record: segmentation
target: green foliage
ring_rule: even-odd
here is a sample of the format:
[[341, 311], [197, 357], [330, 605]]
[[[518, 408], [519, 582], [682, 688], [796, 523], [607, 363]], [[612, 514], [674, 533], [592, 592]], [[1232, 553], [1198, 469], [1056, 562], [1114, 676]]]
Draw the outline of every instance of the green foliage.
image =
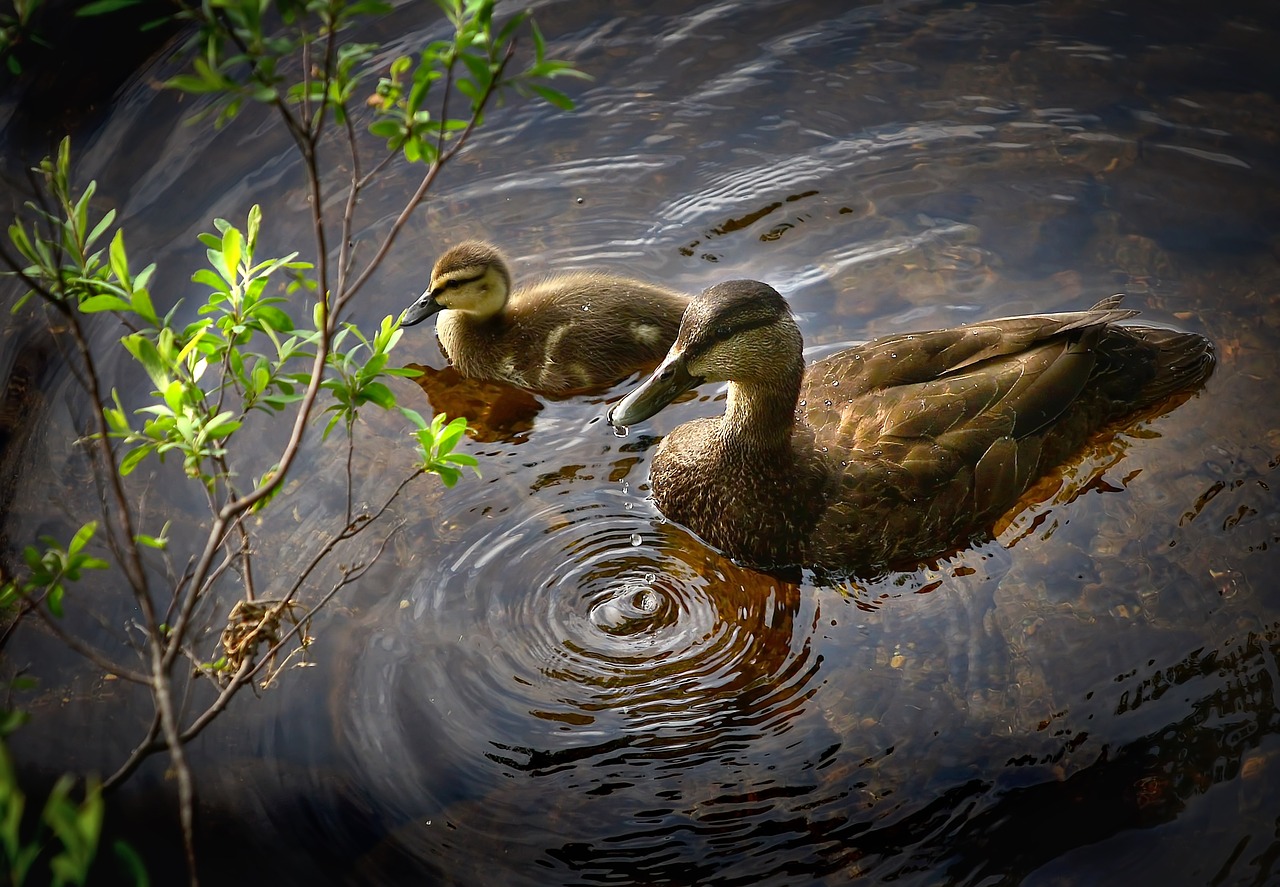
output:
[[[571, 99], [545, 84], [548, 80], [564, 76], [587, 77], [567, 62], [546, 58], [544, 39], [527, 11], [517, 14], [495, 31], [493, 0], [436, 0], [454, 27], [454, 40], [432, 42], [417, 57], [401, 56], [395, 60], [377, 86], [377, 117], [368, 127], [372, 134], [386, 139], [389, 150], [402, 150], [409, 161], [436, 162], [446, 141], [467, 130], [471, 120], [482, 122], [483, 108], [492, 92], [509, 87], [524, 95], [536, 95], [565, 110], [573, 108]], [[519, 30], [527, 21], [534, 41], [535, 59], [524, 71], [508, 75], [505, 70]], [[446, 95], [451, 85], [468, 100], [467, 118], [448, 117], [445, 103], [437, 115], [430, 110], [431, 88], [439, 83]]]
[[[252, 590], [252, 562], [260, 550], [255, 522], [244, 519], [287, 495], [285, 483], [312, 420], [328, 413], [323, 438], [341, 423], [348, 441], [347, 517], [263, 619], [238, 622], [241, 643], [233, 650], [235, 609], [216, 653], [199, 672], [235, 689], [254, 680], [259, 646], [271, 660], [290, 637], [304, 650], [309, 640], [302, 626], [344, 585], [359, 578], [367, 564], [340, 563], [334, 587], [312, 607], [294, 599], [321, 561], [383, 514], [419, 472], [433, 473], [450, 488], [478, 461], [458, 448], [467, 430], [467, 419], [435, 415], [430, 422], [397, 402], [394, 379], [418, 374], [390, 363], [402, 330], [390, 315], [371, 334], [343, 316], [445, 164], [461, 148], [494, 102], [512, 92], [570, 109], [569, 97], [547, 85], [554, 78], [585, 75], [546, 54], [545, 41], [527, 12], [497, 23], [494, 0], [437, 0], [454, 33], [385, 65], [382, 47], [338, 39], [355, 20], [390, 12], [384, 0], [175, 0], [176, 17], [192, 24], [194, 54], [188, 71], [170, 80], [171, 88], [209, 96], [219, 126], [233, 119], [249, 100], [274, 106], [302, 156], [317, 262], [257, 255], [263, 212], [254, 205], [243, 226], [215, 218], [213, 232], [201, 234], [207, 265], [193, 272], [181, 323], [179, 300], [161, 317], [149, 290], [156, 266], [132, 263], [113, 209], [94, 217], [95, 184], [74, 188], [68, 139], [38, 166], [44, 190], [7, 229], [15, 254], [0, 248], [0, 257], [26, 286], [12, 310], [39, 299], [81, 362], [75, 370], [99, 412], [85, 440], [98, 449], [109, 546], [136, 601], [150, 672], [130, 675], [154, 693], [161, 736], [144, 740], [108, 784], [127, 777], [145, 756], [164, 746], [170, 754], [186, 821], [195, 802], [183, 745], [220, 711], [225, 698], [188, 720], [186, 686], [176, 673], [194, 646], [204, 595], [220, 583], [244, 581], [246, 594], [236, 607], [264, 604]], [[25, 799], [14, 781], [12, 763], [0, 742], [0, 843], [10, 881], [20, 885], [40, 859], [48, 859], [53, 884], [83, 883], [97, 848], [103, 813], [99, 784], [91, 780], [76, 803], [70, 779], [59, 781], [43, 810], [41, 837], [23, 836]], [[181, 459], [184, 472], [206, 492], [211, 517], [206, 544], [188, 555], [167, 607], [157, 607], [147, 549], [169, 549], [169, 524], [155, 535], [137, 532], [136, 509], [123, 479], [152, 457]], [[380, 507], [353, 517], [350, 455], [361, 409], [397, 410], [411, 421], [417, 452], [414, 470]], [[59, 636], [67, 588], [87, 571], [109, 566], [86, 552], [99, 524], [90, 520], [65, 545], [47, 536], [25, 550], [23, 574], [0, 587], [0, 605], [35, 610]], [[422, 180], [373, 253], [356, 265], [354, 220], [363, 190], [398, 156], [427, 165]], [[102, 383], [87, 326], [118, 322], [120, 345], [150, 382], [151, 392], [137, 405]], [[254, 426], [288, 414], [293, 432], [273, 463], [263, 471]], [[344, 150], [351, 175], [345, 202], [323, 190], [321, 162]], [[64, 635], [67, 642], [107, 670], [125, 673], [110, 655]], [[91, 0], [77, 14], [98, 15], [133, 5], [140, 0]], [[136, 883], [147, 883], [141, 861], [125, 846], [116, 850]], [[512, 66], [516, 43], [530, 37], [533, 58], [521, 71]], [[5, 56], [13, 22], [0, 14], [0, 56]], [[16, 727], [22, 715], [0, 712], [0, 738]], [[15, 0], [21, 26], [41, 0]], [[358, 118], [380, 142], [366, 146], [355, 135]], [[195, 857], [192, 832], [183, 827], [188, 859]], [[378, 161], [366, 166], [360, 152], [375, 147]], [[292, 629], [279, 624], [282, 613], [294, 619]], [[332, 134], [339, 146], [320, 144]]]
[[[10, 240], [21, 256], [31, 263], [21, 271], [27, 282], [44, 281], [48, 292], [65, 312], [75, 305], [86, 313], [127, 310], [149, 325], [159, 325], [147, 286], [155, 266], [149, 265], [133, 276], [129, 270], [122, 231], [117, 230], [106, 250], [98, 246], [114, 220], [115, 210], [110, 210], [90, 227], [89, 207], [97, 185], [91, 182], [77, 197], [70, 183], [70, 141], [64, 138], [55, 157], [45, 158], [35, 170], [44, 178], [46, 192], [56, 205], [52, 209], [29, 201], [26, 205], [34, 220], [27, 224], [20, 217], [9, 226]], [[12, 310], [16, 313], [34, 293], [29, 291], [17, 300]]]
[[[29, 279], [43, 282], [55, 305], [66, 311], [73, 305], [83, 314], [114, 312], [131, 331], [120, 340], [154, 385], [152, 402], [134, 411], [144, 419], [137, 427], [115, 390], [103, 411], [110, 434], [125, 444], [118, 470], [128, 476], [149, 456], [180, 455], [185, 473], [213, 493], [230, 483], [232, 473], [226, 462], [228, 443], [253, 409], [276, 413], [299, 401], [311, 378], [311, 364], [322, 331], [299, 326], [283, 293], [316, 288], [302, 275], [314, 266], [296, 259], [296, 254], [261, 260], [255, 254], [262, 221], [261, 207], [251, 207], [244, 230], [223, 219], [215, 219], [216, 233], [201, 234], [209, 266], [193, 273], [191, 281], [206, 290], [196, 321], [179, 328], [172, 322], [176, 309], [160, 319], [145, 286], [154, 270], [154, 264], [135, 275], [130, 270], [122, 231], [116, 230], [107, 249], [96, 249], [115, 217], [110, 210], [90, 228], [89, 199], [96, 189], [92, 181], [78, 197], [69, 185], [69, 143], [64, 139], [56, 158], [40, 166], [62, 215], [30, 205], [56, 235], [56, 240], [17, 220], [10, 228], [11, 241], [31, 265], [22, 271]], [[334, 335], [326, 363], [329, 374], [319, 385], [334, 397], [325, 437], [340, 420], [350, 428], [364, 405], [396, 410], [396, 399], [385, 379], [418, 375], [419, 371], [389, 366], [391, 353], [403, 333], [390, 315], [371, 338], [350, 322]], [[424, 452], [423, 464], [453, 485], [459, 477], [456, 468]], [[61, 590], [50, 592], [51, 606], [60, 603]]]
[[45, 546], [43, 551], [32, 545], [24, 547], [24, 559], [28, 573], [23, 579], [12, 579], [0, 587], [0, 608], [11, 606], [21, 597], [44, 600], [53, 616], [63, 616], [63, 601], [66, 591], [65, 583], [79, 581], [84, 570], [109, 568], [107, 561], [87, 554], [83, 550], [96, 531], [98, 525], [96, 521], [91, 521], [80, 528], [65, 547], [52, 537], [42, 536], [40, 540]]
[[22, 66], [15, 51], [28, 42], [46, 47], [50, 45], [32, 30], [32, 19], [43, 4], [43, 0], [10, 0], [11, 12], [7, 10], [0, 11], [0, 57], [7, 72], [16, 76], [22, 72]]
[[[13, 762], [4, 739], [12, 730], [0, 730], [0, 860], [7, 883], [19, 887], [24, 884], [42, 855], [46, 857], [49, 870], [48, 882], [54, 885], [85, 885], [98, 848], [105, 807], [100, 782], [95, 778], [86, 779], [82, 801], [73, 799], [75, 780], [69, 775], [61, 776], [52, 788], [41, 813], [40, 824], [34, 834], [28, 834], [24, 817], [27, 799], [18, 782]], [[114, 848], [132, 883], [144, 887], [149, 882], [145, 868], [138, 854], [122, 842], [116, 842]], [[3, 720], [11, 723], [13, 712], [3, 712]]]
[[[248, 101], [272, 103], [297, 113], [302, 126], [317, 127], [327, 112], [344, 125], [352, 112], [352, 102], [368, 74], [368, 66], [379, 46], [357, 43], [338, 44], [336, 35], [358, 18], [388, 13], [392, 6], [379, 0], [291, 0], [274, 4], [289, 26], [285, 35], [267, 35], [262, 16], [266, 4], [257, 0], [220, 0], [215, 17], [191, 7], [178, 14], [197, 22], [199, 53], [191, 72], [172, 77], [168, 85], [188, 93], [215, 96], [218, 126], [234, 119]], [[433, 42], [416, 54], [397, 57], [376, 86], [370, 132], [386, 141], [390, 151], [402, 151], [410, 162], [436, 163], [446, 142], [483, 121], [483, 110], [493, 92], [510, 88], [522, 95], [539, 97], [563, 109], [572, 109], [572, 100], [546, 83], [558, 77], [587, 77], [567, 62], [546, 57], [544, 39], [526, 10], [499, 25], [494, 22], [495, 0], [436, 0], [454, 29], [453, 39]], [[510, 74], [505, 71], [518, 34], [527, 23], [534, 44], [534, 60], [521, 72]], [[284, 59], [300, 54], [312, 60], [304, 81], [286, 83]], [[465, 96], [468, 106], [465, 116], [451, 117], [446, 111], [450, 88]], [[441, 86], [441, 97], [432, 94], [432, 86]]]
[[[365, 404], [374, 404], [386, 410], [396, 409], [397, 404], [394, 392], [381, 380], [391, 377], [412, 377], [422, 374], [418, 369], [387, 367], [391, 351], [403, 335], [396, 318], [385, 316], [375, 337], [371, 341], [354, 324], [344, 323], [343, 328], [334, 338], [333, 347], [328, 357], [328, 364], [334, 374], [320, 384], [334, 396], [335, 403], [325, 409], [333, 414], [324, 431], [325, 438], [341, 420], [345, 423], [349, 432], [358, 414], [358, 409]], [[356, 340], [348, 350], [342, 350], [348, 339]]]
[[419, 427], [414, 434], [418, 442], [421, 456], [421, 466], [424, 470], [438, 475], [446, 487], [453, 487], [461, 477], [461, 468], [470, 467], [479, 478], [478, 463], [474, 456], [453, 451], [467, 429], [467, 420], [461, 416], [445, 424], [447, 417], [443, 414], [436, 414], [429, 424], [415, 411], [406, 409], [401, 411]]

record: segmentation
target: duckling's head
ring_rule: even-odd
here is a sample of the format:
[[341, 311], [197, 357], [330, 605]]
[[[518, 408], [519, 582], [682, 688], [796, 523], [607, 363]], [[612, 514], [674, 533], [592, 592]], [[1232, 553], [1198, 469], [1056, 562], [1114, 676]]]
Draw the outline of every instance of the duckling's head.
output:
[[677, 339], [663, 361], [649, 378], [610, 410], [607, 417], [609, 424], [619, 428], [640, 422], [653, 416], [682, 393], [705, 382], [726, 382], [750, 390], [778, 391], [794, 400], [803, 373], [802, 338], [783, 297], [768, 284], [751, 280], [735, 280], [714, 285], [691, 300], [683, 315]]
[[505, 259], [497, 248], [483, 241], [467, 241], [451, 248], [442, 255], [433, 268], [429, 288], [401, 315], [400, 326], [412, 326], [442, 310], [449, 309], [467, 313], [479, 321], [486, 320], [501, 311], [506, 304], [511, 284], [510, 274]]

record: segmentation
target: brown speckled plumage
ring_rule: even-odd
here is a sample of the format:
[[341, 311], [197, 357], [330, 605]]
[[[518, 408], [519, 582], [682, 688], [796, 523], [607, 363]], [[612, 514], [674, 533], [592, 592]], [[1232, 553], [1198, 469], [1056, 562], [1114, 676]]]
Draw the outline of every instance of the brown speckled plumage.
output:
[[804, 367], [800, 334], [781, 295], [756, 281], [734, 281], [713, 287], [691, 301], [675, 344], [656, 372], [609, 413], [612, 424], [628, 425], [653, 415], [679, 393], [704, 381], [729, 381], [726, 415], [681, 424], [658, 446], [649, 475], [654, 498], [662, 513], [736, 558], [762, 568], [802, 565], [827, 574], [873, 574], [931, 557], [988, 528], [1042, 473], [1072, 456], [1097, 429], [1203, 382], [1213, 367], [1212, 345], [1196, 334], [1122, 323], [1135, 315], [1112, 296], [1087, 311], [1001, 319], [952, 329], [881, 338]]
[[603, 387], [638, 371], [651, 369], [667, 351], [675, 337], [688, 297], [652, 284], [602, 273], [574, 272], [557, 275], [512, 291], [508, 265], [496, 246], [480, 241], [467, 241], [449, 249], [435, 264], [428, 290], [402, 316], [403, 325], [413, 325], [440, 310], [437, 330], [445, 355], [464, 377], [502, 381], [538, 392], [561, 395]]

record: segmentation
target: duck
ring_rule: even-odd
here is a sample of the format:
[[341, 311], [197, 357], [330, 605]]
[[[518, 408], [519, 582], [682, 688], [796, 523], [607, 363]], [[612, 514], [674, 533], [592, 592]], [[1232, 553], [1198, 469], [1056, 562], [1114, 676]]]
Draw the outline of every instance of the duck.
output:
[[1003, 318], [946, 329], [885, 336], [832, 355], [805, 367], [802, 335], [783, 297], [765, 282], [737, 280], [714, 285], [690, 300], [670, 351], [651, 375], [607, 411], [606, 420], [619, 433], [652, 417], [683, 393], [706, 383], [728, 383], [724, 414], [682, 423], [661, 440], [649, 466], [650, 497], [664, 516], [741, 563], [763, 569], [803, 568], [825, 577], [875, 577], [915, 567], [977, 539], [1043, 474], [1078, 453], [1092, 434], [1192, 390], [1209, 376], [1214, 363], [1213, 343], [1197, 333], [1126, 323], [1139, 312], [1120, 307], [1122, 295], [1103, 299], [1088, 310]]
[[564, 395], [602, 388], [638, 372], [653, 369], [674, 342], [689, 296], [657, 285], [606, 273], [581, 271], [559, 274], [513, 290], [509, 262], [495, 245], [478, 239], [457, 244], [443, 253], [433, 267], [428, 288], [400, 317], [401, 327], [412, 326], [439, 312], [436, 330], [446, 358], [463, 377], [506, 383], [537, 393]]

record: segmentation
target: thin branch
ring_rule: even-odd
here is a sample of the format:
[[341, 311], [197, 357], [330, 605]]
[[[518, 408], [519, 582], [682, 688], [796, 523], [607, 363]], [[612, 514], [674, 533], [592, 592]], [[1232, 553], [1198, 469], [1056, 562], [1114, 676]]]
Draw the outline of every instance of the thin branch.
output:
[[89, 395], [97, 429], [96, 435], [90, 438], [101, 446], [101, 457], [106, 466], [109, 485], [122, 524], [124, 556], [121, 563], [139, 605], [151, 626], [156, 625], [145, 571], [136, 539], [131, 515], [105, 417], [105, 401], [92, 354], [78, 318], [65, 297], [61, 298], [27, 273], [26, 269], [18, 265], [7, 249], [0, 247], [0, 260], [34, 292], [64, 317], [84, 366], [83, 382]]
[[446, 153], [438, 154], [404, 208], [393, 224], [376, 252], [352, 285], [341, 294], [335, 306], [335, 311], [341, 311], [369, 279], [388, 253], [396, 238], [412, 213], [424, 199], [439, 173], [440, 169], [462, 149], [477, 126], [483, 111], [495, 93], [504, 72], [515, 52], [515, 41], [508, 43], [504, 56], [475, 109], [471, 119]]
[[102, 782], [103, 791], [109, 791], [118, 785], [135, 771], [142, 762], [162, 746], [156, 746], [155, 741], [160, 732], [160, 716], [157, 709], [153, 714], [152, 721], [145, 736], [135, 747], [123, 764], [109, 777]]
[[66, 646], [106, 672], [132, 683], [149, 686], [151, 682], [150, 675], [125, 668], [108, 658], [105, 654], [68, 633], [56, 619], [35, 601], [28, 612], [33, 612], [43, 625], [47, 628]]

